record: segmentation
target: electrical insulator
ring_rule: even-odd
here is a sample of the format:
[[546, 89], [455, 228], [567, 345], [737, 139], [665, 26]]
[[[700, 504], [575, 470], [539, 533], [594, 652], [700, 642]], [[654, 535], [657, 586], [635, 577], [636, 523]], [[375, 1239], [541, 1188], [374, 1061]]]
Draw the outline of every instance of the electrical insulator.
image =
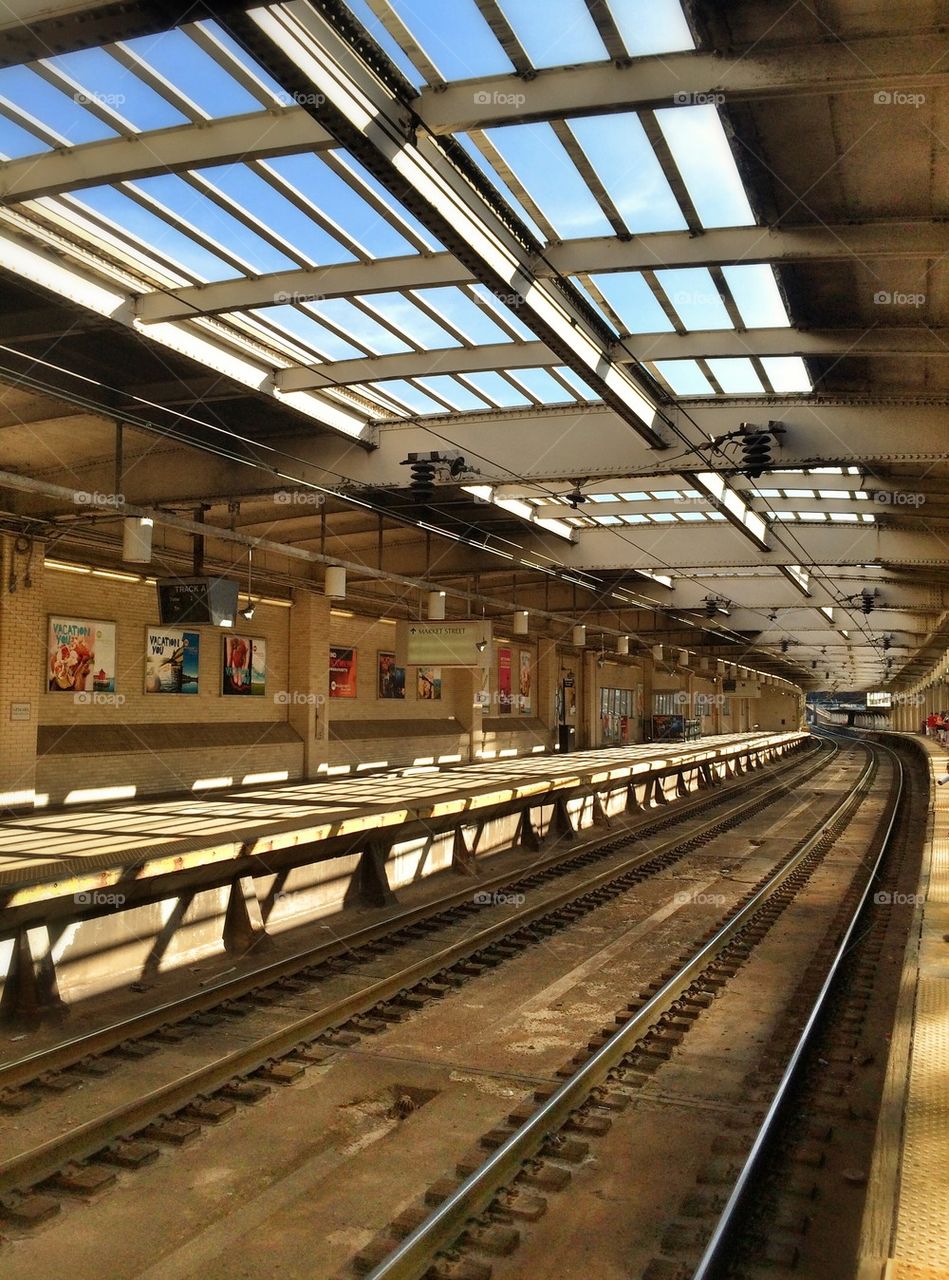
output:
[[790, 646], [790, 642], [786, 639], [781, 640], [781, 651], [786, 654], [788, 651]]
[[861, 609], [864, 615], [868, 615], [874, 610], [874, 597], [870, 592], [866, 591], [861, 594]]
[[429, 460], [416, 460], [411, 462], [410, 467], [411, 478], [410, 485], [413, 497], [416, 502], [429, 502], [434, 494], [434, 482], [436, 471], [435, 463]]
[[743, 457], [743, 473], [747, 478], [754, 479], [760, 477], [764, 471], [772, 466], [771, 445], [771, 433], [766, 431], [753, 431], [748, 433], [741, 438], [741, 445]]

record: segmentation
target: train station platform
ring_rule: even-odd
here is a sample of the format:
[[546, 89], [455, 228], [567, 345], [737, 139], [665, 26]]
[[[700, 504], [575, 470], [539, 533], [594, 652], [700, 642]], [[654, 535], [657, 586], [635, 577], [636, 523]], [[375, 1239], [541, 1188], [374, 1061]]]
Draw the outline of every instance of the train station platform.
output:
[[[186, 963], [217, 948], [244, 949], [258, 935], [280, 932], [353, 905], [389, 906], [399, 888], [446, 869], [471, 871], [482, 857], [519, 845], [535, 849], [550, 834], [565, 836], [619, 814], [665, 803], [786, 754], [809, 737], [803, 732], [761, 732], [718, 736], [687, 743], [655, 744], [483, 763], [417, 776], [374, 776], [268, 786], [239, 792], [23, 813], [0, 823], [0, 976], [27, 973], [27, 1000], [51, 993], [53, 969], [59, 971], [58, 993], [71, 956], [82, 971], [82, 988], [136, 972], [161, 945], [162, 964]], [[93, 980], [88, 960], [92, 953], [105, 955]]]
[[886, 1085], [869, 1181], [858, 1280], [949, 1280], [949, 785], [938, 787], [934, 780], [945, 773], [949, 751], [945, 745], [917, 734], [898, 734], [900, 738], [911, 739], [928, 755], [932, 780], [930, 804], [919, 886], [911, 931], [904, 958], [900, 1000], [889, 1052]]

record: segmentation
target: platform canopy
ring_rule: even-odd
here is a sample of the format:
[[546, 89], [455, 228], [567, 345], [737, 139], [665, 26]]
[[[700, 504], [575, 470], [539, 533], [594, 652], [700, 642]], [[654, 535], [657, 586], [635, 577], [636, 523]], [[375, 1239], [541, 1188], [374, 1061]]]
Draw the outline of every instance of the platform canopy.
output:
[[[43, 537], [58, 555], [114, 556], [124, 503], [182, 531], [190, 518], [228, 534], [226, 564], [257, 543], [274, 591], [314, 574], [326, 557], [348, 567], [350, 592], [396, 615], [417, 609], [418, 589], [446, 589], [450, 613], [502, 602], [586, 622], [589, 636], [623, 634], [749, 660], [811, 688], [910, 688], [942, 663], [949, 638], [949, 320], [946, 297], [949, 35], [923, 0], [775, 4], [765, 0], [292, 0], [286, 3], [28, 0], [0, 13], [0, 481], [3, 530]], [[750, 462], [754, 434], [763, 436], [764, 458]]]

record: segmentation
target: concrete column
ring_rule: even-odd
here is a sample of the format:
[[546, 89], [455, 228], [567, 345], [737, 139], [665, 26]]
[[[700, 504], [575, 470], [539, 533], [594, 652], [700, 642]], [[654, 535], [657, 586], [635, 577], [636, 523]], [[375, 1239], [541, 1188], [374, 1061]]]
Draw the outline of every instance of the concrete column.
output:
[[486, 710], [490, 714], [491, 707], [479, 702], [479, 694], [484, 690], [490, 694], [490, 670], [484, 671], [480, 668], [463, 668], [456, 671], [462, 687], [458, 702], [456, 714], [461, 727], [468, 737], [468, 754], [469, 762], [476, 762], [481, 759], [480, 753], [484, 744], [483, 721]]
[[599, 707], [597, 651], [592, 649], [583, 649], [582, 654], [582, 704], [580, 708], [580, 722], [577, 733], [582, 735], [582, 740], [578, 745], [579, 749], [593, 749], [599, 746]]
[[328, 681], [330, 601], [324, 595], [313, 592], [295, 591], [293, 607], [290, 612], [289, 686], [286, 696], [289, 723], [300, 735], [304, 743], [303, 778], [317, 778], [320, 765], [327, 762], [329, 754], [329, 718]]
[[[34, 802], [38, 726], [42, 701], [46, 691], [48, 665], [46, 651], [47, 620], [44, 599], [43, 543], [35, 540], [31, 550], [16, 551], [14, 538], [0, 535], [0, 808], [32, 806]], [[28, 563], [31, 586], [24, 585]], [[16, 578], [16, 591], [8, 590]]]
[[551, 746], [556, 745], [558, 728], [557, 709], [557, 693], [560, 676], [560, 660], [555, 641], [545, 638], [541, 638], [538, 645], [538, 656], [535, 677], [535, 691], [534, 714], [542, 720], [550, 735], [549, 742]]

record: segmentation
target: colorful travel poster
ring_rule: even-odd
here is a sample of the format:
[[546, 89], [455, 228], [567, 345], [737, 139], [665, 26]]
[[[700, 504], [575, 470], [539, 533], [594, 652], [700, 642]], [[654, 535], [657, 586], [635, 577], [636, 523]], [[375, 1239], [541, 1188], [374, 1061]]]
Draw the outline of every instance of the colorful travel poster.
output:
[[405, 669], [396, 665], [396, 653], [379, 651], [378, 656], [378, 698], [383, 699], [405, 699]]
[[530, 714], [532, 709], [532, 674], [531, 653], [527, 650], [520, 650], [519, 655], [519, 709], [522, 714]]
[[194, 694], [198, 693], [200, 634], [196, 631], [188, 631], [176, 628], [148, 627], [146, 632], [145, 683], [144, 688], [145, 694], [164, 693]]
[[112, 622], [51, 616], [49, 620], [48, 641], [47, 686], [50, 692], [94, 692], [113, 693], [115, 689], [116, 629]]
[[264, 696], [266, 683], [266, 641], [234, 634], [223, 636], [222, 694], [226, 695], [249, 696]]
[[512, 710], [512, 652], [510, 648], [502, 647], [498, 649], [498, 692], [499, 714], [510, 714]]
[[344, 648], [332, 646], [329, 652], [329, 698], [357, 698], [357, 671], [356, 667], [357, 653], [356, 648]]
[[416, 685], [416, 696], [418, 700], [441, 700], [442, 694], [442, 673], [440, 667], [422, 666], [417, 668]]

